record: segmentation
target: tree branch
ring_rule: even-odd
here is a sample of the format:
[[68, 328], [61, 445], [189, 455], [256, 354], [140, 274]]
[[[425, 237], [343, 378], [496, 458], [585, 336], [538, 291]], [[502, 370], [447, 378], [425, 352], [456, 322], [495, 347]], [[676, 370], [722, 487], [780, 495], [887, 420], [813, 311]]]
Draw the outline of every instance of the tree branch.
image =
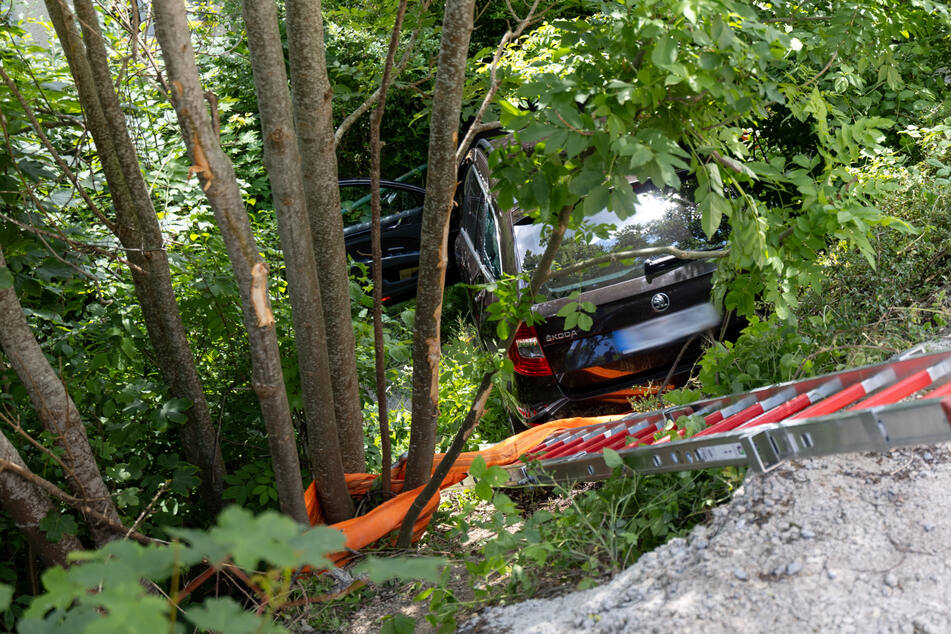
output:
[[[334, 142], [338, 146], [342, 138], [354, 123], [375, 104], [380, 100], [382, 86], [376, 89], [362, 104], [343, 120], [334, 134]], [[388, 81], [390, 85], [405, 69], [408, 65], [411, 54], [415, 46], [422, 23], [422, 17], [428, 9], [431, 0], [425, 0], [420, 7], [420, 17], [400, 60]]]
[[[469, 146], [474, 139], [485, 113], [495, 96], [501, 84], [501, 80], [497, 79], [497, 68], [507, 45], [519, 37], [525, 29], [537, 19], [535, 13], [540, 0], [533, 0], [528, 12], [524, 19], [520, 20], [515, 30], [507, 30], [501, 39], [494, 54], [490, 69], [489, 88], [476, 115], [465, 136], [457, 147], [456, 158], [456, 165], [461, 163]], [[510, 3], [506, 0], [507, 7], [513, 16], [517, 17]]]
[[93, 519], [107, 528], [145, 545], [154, 544], [164, 544], [165, 542], [149, 537], [133, 530], [97, 511], [87, 504], [87, 500], [82, 500], [67, 493], [51, 482], [6, 459], [0, 459], [0, 472], [8, 471], [17, 475], [42, 489], [52, 496]]
[[623, 251], [596, 257], [552, 272], [548, 276], [549, 280], [559, 279], [593, 266], [614, 263], [638, 257], [643, 257], [657, 255], [672, 255], [679, 259], [688, 260], [695, 260], [721, 258], [728, 257], [730, 249], [724, 249], [703, 251], [683, 250], [673, 246], [661, 246]]

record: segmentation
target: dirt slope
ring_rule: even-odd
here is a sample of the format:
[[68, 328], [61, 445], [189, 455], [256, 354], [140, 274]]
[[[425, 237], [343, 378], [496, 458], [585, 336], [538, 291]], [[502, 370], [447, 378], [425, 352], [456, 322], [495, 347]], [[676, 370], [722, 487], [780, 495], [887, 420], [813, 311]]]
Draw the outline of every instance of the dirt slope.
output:
[[951, 632], [951, 450], [944, 446], [895, 450], [887, 454], [855, 454], [790, 463], [766, 475], [751, 475], [731, 502], [715, 510], [711, 524], [697, 527], [687, 540], [678, 538], [648, 554], [605, 586], [549, 600], [535, 600], [490, 610], [468, 624], [468, 629], [527, 633], [598, 632]]

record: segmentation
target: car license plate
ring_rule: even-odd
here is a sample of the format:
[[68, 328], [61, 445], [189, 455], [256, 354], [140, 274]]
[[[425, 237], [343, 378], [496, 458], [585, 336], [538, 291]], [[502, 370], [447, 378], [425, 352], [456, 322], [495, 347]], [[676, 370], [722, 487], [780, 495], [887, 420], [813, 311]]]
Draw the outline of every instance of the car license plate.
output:
[[713, 327], [720, 323], [720, 314], [713, 305], [708, 303], [698, 305], [631, 326], [617, 330], [612, 333], [612, 338], [617, 351], [625, 355], [662, 346]]

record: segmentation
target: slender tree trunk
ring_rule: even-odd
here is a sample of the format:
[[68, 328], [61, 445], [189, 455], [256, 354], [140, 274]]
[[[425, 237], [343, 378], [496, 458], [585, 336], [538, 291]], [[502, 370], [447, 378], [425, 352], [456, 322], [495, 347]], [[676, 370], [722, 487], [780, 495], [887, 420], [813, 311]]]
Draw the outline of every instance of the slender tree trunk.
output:
[[391, 494], [391, 453], [385, 368], [386, 362], [382, 318], [382, 283], [381, 210], [381, 196], [380, 191], [382, 146], [380, 134], [390, 77], [408, 0], [401, 0], [397, 10], [396, 20], [392, 32], [380, 85], [378, 103], [371, 117], [370, 128], [371, 163], [371, 246], [373, 262], [373, 318], [377, 401], [381, 440], [382, 465], [381, 474], [381, 489], [385, 497]]
[[448, 253], [448, 232], [457, 172], [455, 157], [468, 46], [473, 24], [474, 0], [446, 0], [430, 127], [430, 136], [427, 179], [420, 240], [421, 247], [413, 346], [412, 422], [405, 485], [408, 490], [417, 487], [429, 481], [436, 439], [436, 424], [438, 416], [438, 394], [441, 312]]
[[287, 0], [286, 5], [286, 20], [295, 123], [303, 168], [308, 213], [319, 279], [329, 362], [334, 371], [331, 376], [339, 447], [346, 472], [364, 472], [365, 467], [363, 422], [356, 365], [355, 344], [350, 308], [348, 266], [343, 237], [343, 224], [340, 205], [332, 112], [332, 91], [327, 74], [320, 0]]
[[[9, 514], [18, 530], [22, 532], [31, 546], [46, 566], [60, 565], [64, 567], [68, 565], [67, 555], [72, 551], [82, 549], [82, 545], [76, 537], [71, 535], [63, 535], [58, 542], [52, 542], [39, 526], [39, 522], [56, 508], [44, 491], [15, 474], [0, 469], [0, 506]], [[4, 435], [0, 432], [0, 458], [16, 464], [27, 470], [27, 467], [14, 447]]]
[[355, 510], [344, 477], [344, 470], [339, 448], [336, 422], [319, 281], [307, 214], [303, 172], [294, 126], [275, 2], [270, 1], [244, 0], [243, 10], [264, 141], [264, 161], [269, 176], [284, 258], [294, 325], [306, 425], [308, 453], [322, 509], [329, 523], [351, 518]]
[[275, 327], [267, 291], [267, 266], [260, 257], [231, 162], [222, 150], [205, 103], [190, 38], [184, 5], [180, 0], [155, 0], [152, 5], [156, 16], [156, 33], [163, 52], [173, 101], [190, 155], [223, 236], [241, 296], [244, 322], [249, 338], [252, 361], [252, 381], [259, 400], [266, 427], [281, 509], [299, 522], [307, 523], [300, 468], [290, 410], [285, 389]]
[[[185, 457], [200, 468], [202, 499], [210, 511], [217, 513], [223, 506], [224, 464], [204, 392], [186, 336], [172, 285], [170, 269], [161, 231], [139, 164], [113, 84], [97, 13], [89, 0], [74, 0], [77, 16], [73, 16], [66, 5], [56, 0], [46, 0], [47, 7], [64, 49], [79, 92], [81, 102], [100, 157], [117, 213], [117, 233], [131, 263], [133, 280], [159, 370], [172, 395], [192, 402], [181, 432]], [[81, 40], [76, 26], [77, 18], [82, 27], [85, 44]]]
[[[414, 500], [403, 519], [397, 542], [399, 548], [408, 548], [411, 542], [414, 526], [421, 511], [436, 493], [481, 419], [493, 385], [493, 379], [498, 370], [492, 370], [484, 374], [466, 417], [458, 430], [445, 454], [430, 479]], [[537, 295], [545, 281], [549, 279], [551, 266], [555, 256], [562, 243], [570, 218], [573, 207], [565, 206], [560, 211], [545, 250], [533, 275], [529, 285], [523, 292], [532, 297]], [[511, 324], [510, 335], [500, 348], [507, 350], [515, 338], [516, 324]]]
[[[108, 489], [101, 476], [80, 415], [64, 385], [44, 355], [26, 320], [14, 288], [0, 289], [0, 346], [26, 389], [42, 424], [53, 436], [63, 451], [62, 459], [67, 469], [66, 476], [75, 495], [86, 500], [92, 508], [111, 519], [120, 521]], [[113, 533], [90, 519], [90, 531], [97, 545], [103, 544], [113, 538]], [[0, 252], [0, 268], [7, 266], [2, 252]]]

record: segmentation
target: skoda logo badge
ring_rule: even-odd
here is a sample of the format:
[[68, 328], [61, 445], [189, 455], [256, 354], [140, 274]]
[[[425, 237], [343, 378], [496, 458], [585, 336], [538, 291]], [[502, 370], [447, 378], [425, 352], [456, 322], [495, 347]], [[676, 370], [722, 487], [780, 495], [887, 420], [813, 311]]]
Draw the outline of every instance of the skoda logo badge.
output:
[[651, 299], [651, 306], [654, 311], [659, 313], [664, 312], [670, 307], [670, 298], [664, 293], [656, 293]]

